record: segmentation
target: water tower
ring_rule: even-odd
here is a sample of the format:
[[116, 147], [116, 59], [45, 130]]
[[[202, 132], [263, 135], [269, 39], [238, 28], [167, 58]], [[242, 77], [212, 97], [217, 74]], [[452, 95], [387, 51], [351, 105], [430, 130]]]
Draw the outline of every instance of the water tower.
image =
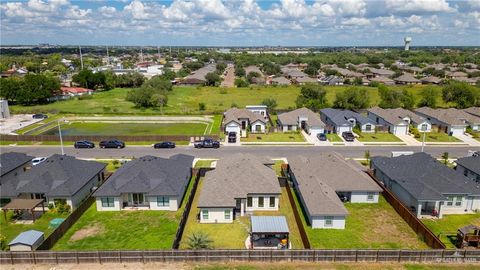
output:
[[412, 41], [412, 38], [410, 37], [405, 37], [404, 40], [405, 45], [405, 49], [403, 50], [407, 51], [409, 50], [411, 41]]

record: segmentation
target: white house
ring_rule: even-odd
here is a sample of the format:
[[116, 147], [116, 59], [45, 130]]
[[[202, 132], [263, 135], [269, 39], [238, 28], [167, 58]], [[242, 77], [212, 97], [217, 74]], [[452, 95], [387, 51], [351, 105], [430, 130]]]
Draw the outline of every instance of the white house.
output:
[[[255, 112], [248, 109], [231, 108], [224, 113], [223, 124], [224, 129], [225, 133], [233, 132], [237, 133], [237, 136], [246, 137], [248, 132], [255, 133], [263, 133], [266, 131], [266, 127], [268, 116], [265, 111], [255, 109], [255, 111], [260, 111], [260, 113]], [[265, 114], [261, 114], [262, 111]]]
[[384, 109], [377, 107], [373, 107], [375, 108], [368, 109], [368, 117], [374, 121], [378, 125], [387, 126], [389, 132], [395, 135], [405, 135], [409, 133], [409, 128], [411, 124], [421, 132], [431, 132], [431, 122], [425, 118], [418, 115], [410, 111], [406, 110], [402, 108], [390, 109]]
[[96, 198], [97, 211], [118, 211], [127, 209], [146, 210], [158, 210], [177, 211], [180, 206], [191, 178], [191, 170], [194, 158], [193, 156], [178, 154], [167, 159], [153, 156], [145, 156], [128, 162], [115, 172], [94, 194]]
[[375, 123], [370, 119], [358, 113], [348, 110], [343, 110], [337, 109], [328, 108], [320, 110], [321, 119], [326, 123], [327, 129], [341, 136], [343, 132], [352, 132], [354, 127], [358, 126], [363, 133], [375, 133]]
[[327, 229], [343, 229], [349, 225], [344, 223], [348, 212], [342, 203], [347, 201], [353, 203], [378, 203], [379, 195], [382, 189], [356, 164], [351, 161], [347, 162], [343, 157], [336, 153], [333, 152], [329, 153], [320, 153], [312, 157], [300, 156], [288, 157], [289, 174], [299, 198], [307, 215], [308, 220], [312, 228]]
[[281, 191], [279, 183], [275, 172], [272, 167], [273, 163], [271, 160], [263, 160], [255, 156], [248, 154], [236, 154], [220, 159], [217, 163], [215, 170], [207, 172], [203, 182], [203, 186], [200, 192], [198, 204], [200, 220], [200, 223], [232, 223], [237, 215], [244, 216], [247, 212], [264, 211], [278, 211], [279, 207], [279, 198]]
[[415, 113], [425, 118], [430, 121], [433, 125], [437, 125], [440, 130], [452, 136], [461, 135], [465, 133], [467, 127], [470, 126], [474, 130], [480, 130], [480, 117], [470, 114], [464, 111], [453, 108], [445, 109], [434, 109], [426, 107], [415, 109]]
[[278, 126], [281, 131], [285, 132], [296, 131], [297, 129], [301, 129], [305, 130], [309, 134], [315, 136], [320, 133], [324, 133], [325, 129], [325, 124], [321, 120], [319, 114], [315, 113], [309, 109], [305, 108], [300, 108], [298, 109], [284, 113], [278, 115]]

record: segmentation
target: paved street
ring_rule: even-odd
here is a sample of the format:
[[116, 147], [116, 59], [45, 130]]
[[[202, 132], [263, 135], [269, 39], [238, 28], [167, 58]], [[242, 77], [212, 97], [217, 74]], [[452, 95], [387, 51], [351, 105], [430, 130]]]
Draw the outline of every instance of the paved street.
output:
[[[331, 151], [335, 151], [349, 158], [363, 158], [365, 151], [369, 149], [371, 156], [380, 155], [388, 156], [393, 151], [420, 151], [422, 147], [396, 146], [333, 146], [329, 147], [297, 146], [253, 146], [231, 147], [222, 147], [219, 149], [196, 149], [192, 147], [178, 147], [174, 149], [153, 149], [152, 147], [132, 146], [128, 146], [124, 149], [76, 149], [69, 146], [65, 148], [65, 154], [75, 156], [81, 158], [124, 158], [139, 157], [145, 155], [152, 155], [164, 157], [179, 153], [190, 154], [200, 158], [220, 158], [235, 153], [249, 153], [273, 158], [280, 157], [287, 157], [293, 155], [313, 155], [320, 152]], [[7, 147], [0, 147], [0, 152], [6, 152], [13, 151], [22, 152], [34, 156], [48, 156], [55, 153], [61, 153], [60, 146], [9, 146]], [[427, 146], [424, 151], [436, 157], [440, 157], [445, 152], [449, 153], [450, 158], [465, 156], [469, 150], [473, 150], [480, 151], [480, 147], [456, 146], [458, 147], [438, 146]]]

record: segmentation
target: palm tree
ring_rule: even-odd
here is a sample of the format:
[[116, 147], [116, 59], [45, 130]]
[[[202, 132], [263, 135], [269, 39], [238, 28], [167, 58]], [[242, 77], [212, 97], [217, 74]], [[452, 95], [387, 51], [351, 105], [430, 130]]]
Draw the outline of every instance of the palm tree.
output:
[[208, 235], [202, 232], [193, 232], [187, 239], [187, 244], [190, 250], [191, 249], [207, 249], [211, 248], [211, 245], [213, 242], [209, 237]]

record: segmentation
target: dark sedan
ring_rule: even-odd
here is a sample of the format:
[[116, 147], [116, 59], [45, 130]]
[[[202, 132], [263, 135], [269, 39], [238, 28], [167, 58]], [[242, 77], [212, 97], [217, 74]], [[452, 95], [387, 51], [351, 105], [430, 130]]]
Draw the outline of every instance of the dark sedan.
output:
[[342, 138], [343, 137], [345, 141], [349, 142], [353, 142], [355, 138], [354, 134], [351, 132], [343, 132], [342, 134]]
[[95, 148], [95, 144], [92, 142], [85, 140], [81, 140], [83, 141], [78, 141], [74, 143], [74, 147], [78, 149], [79, 148]]
[[327, 139], [327, 138], [326, 134], [322, 133], [318, 133], [320, 134], [317, 134], [317, 138], [321, 141], [326, 141]]
[[175, 144], [174, 142], [164, 141], [166, 142], [162, 142], [154, 144], [154, 148], [156, 149], [165, 148], [175, 148]]
[[48, 115], [44, 114], [43, 114], [39, 113], [41, 114], [36, 114], [32, 115], [32, 118], [35, 119], [44, 119], [48, 118]]
[[100, 148], [119, 148], [117, 149], [123, 148], [125, 147], [125, 143], [121, 141], [117, 140], [109, 140], [107, 141], [103, 141], [99, 143]]

